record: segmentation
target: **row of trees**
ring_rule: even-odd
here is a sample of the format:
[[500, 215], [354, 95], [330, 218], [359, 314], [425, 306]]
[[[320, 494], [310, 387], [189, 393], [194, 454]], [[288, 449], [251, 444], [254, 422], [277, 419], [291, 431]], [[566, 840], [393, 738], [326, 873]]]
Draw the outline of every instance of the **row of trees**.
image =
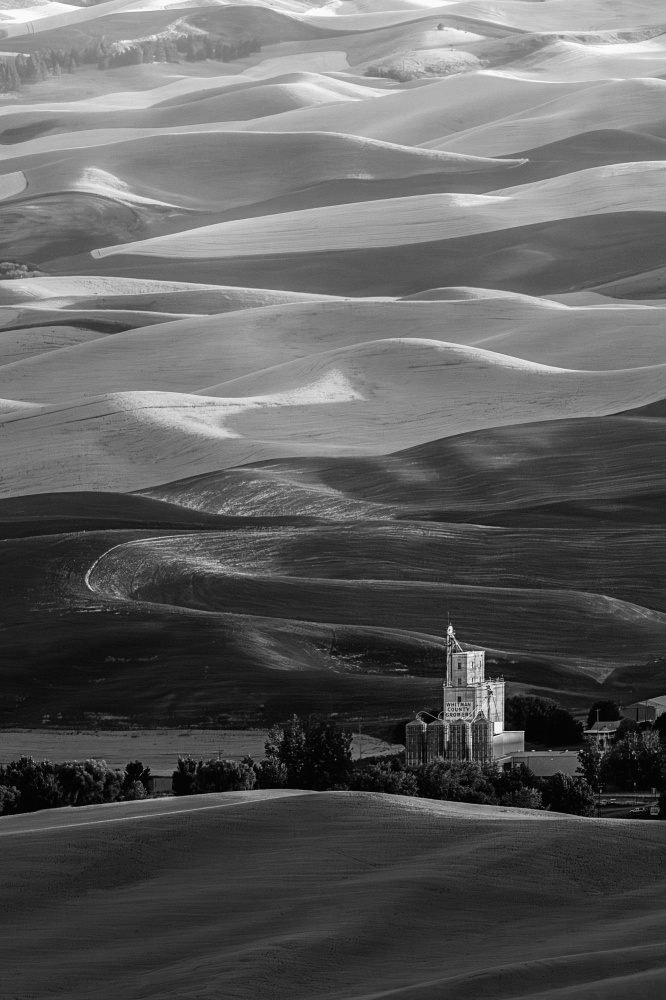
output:
[[24, 813], [64, 806], [77, 806], [142, 799], [147, 795], [150, 770], [139, 761], [130, 762], [124, 769], [115, 769], [108, 766], [104, 760], [73, 761], [61, 763], [46, 761], [39, 762], [30, 757], [23, 757], [0, 768], [0, 814]]
[[524, 764], [505, 773], [496, 764], [442, 759], [415, 767], [407, 767], [403, 755], [351, 762], [351, 734], [340, 730], [335, 724], [312, 718], [304, 722], [295, 716], [286, 724], [271, 730], [265, 746], [265, 758], [257, 762], [248, 757], [241, 761], [180, 759], [173, 777], [173, 790], [176, 796], [216, 791], [248, 790], [254, 788], [292, 788], [366, 791], [472, 803], [552, 810], [590, 816], [593, 809], [593, 790], [584, 778], [557, 774], [548, 778], [537, 778]]
[[518, 695], [505, 700], [505, 725], [507, 729], [524, 730], [526, 742], [553, 747], [580, 745], [584, 742], [584, 729], [591, 729], [596, 722], [620, 722], [615, 740], [620, 740], [630, 733], [645, 730], [656, 733], [661, 741], [666, 745], [666, 714], [659, 717], [653, 724], [646, 722], [639, 724], [631, 720], [622, 718], [621, 710], [614, 701], [605, 699], [594, 702], [588, 713], [585, 726], [553, 700], [529, 695]]
[[[503, 772], [494, 762], [482, 763], [441, 759], [414, 767], [406, 766], [403, 754], [352, 762], [351, 735], [333, 723], [312, 717], [304, 722], [294, 715], [288, 723], [270, 730], [263, 760], [199, 760], [189, 757], [180, 759], [172, 779], [173, 794], [180, 795], [261, 788], [292, 788], [366, 791], [474, 803], [540, 809], [583, 815], [592, 814], [594, 792], [604, 785], [630, 789], [663, 788], [666, 784], [666, 747], [657, 731], [626, 721], [620, 737], [603, 752], [593, 743], [586, 744], [580, 752], [579, 776], [573, 777], [561, 774], [539, 779], [524, 765]], [[24, 757], [0, 768], [0, 815], [71, 805], [76, 806], [143, 798], [147, 793], [150, 770], [136, 760], [123, 769], [110, 768], [103, 760], [57, 763]]]
[[35, 265], [11, 261], [0, 261], [0, 280], [13, 280], [32, 277], [43, 276], [44, 272], [40, 271]]
[[35, 83], [53, 76], [75, 72], [82, 65], [96, 65], [99, 70], [146, 63], [179, 63], [183, 57], [188, 61], [196, 61], [208, 59], [228, 62], [244, 58], [262, 48], [255, 39], [249, 38], [231, 42], [216, 36], [205, 34], [188, 34], [171, 37], [157, 37], [139, 41], [107, 43], [104, 39], [78, 48], [38, 50], [28, 55], [20, 54], [6, 60], [0, 59], [0, 93], [16, 91], [24, 83]]

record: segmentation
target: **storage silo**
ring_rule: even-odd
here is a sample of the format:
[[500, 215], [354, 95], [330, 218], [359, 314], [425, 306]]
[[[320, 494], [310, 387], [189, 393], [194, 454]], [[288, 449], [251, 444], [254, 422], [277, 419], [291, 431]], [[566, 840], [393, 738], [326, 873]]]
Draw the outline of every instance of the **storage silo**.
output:
[[429, 723], [427, 727], [426, 742], [426, 759], [428, 762], [438, 758], [446, 757], [447, 740], [447, 733], [448, 727], [443, 720], [438, 719]]
[[471, 724], [461, 719], [450, 722], [449, 729], [448, 756], [453, 759], [462, 760], [466, 760], [470, 758], [471, 740]]
[[406, 749], [406, 764], [409, 766], [415, 766], [424, 762], [426, 754], [426, 740], [427, 724], [422, 720], [417, 718], [406, 724], [405, 751]]
[[483, 712], [480, 712], [471, 724], [471, 757], [473, 761], [483, 762], [492, 759], [492, 743], [491, 724], [487, 719]]

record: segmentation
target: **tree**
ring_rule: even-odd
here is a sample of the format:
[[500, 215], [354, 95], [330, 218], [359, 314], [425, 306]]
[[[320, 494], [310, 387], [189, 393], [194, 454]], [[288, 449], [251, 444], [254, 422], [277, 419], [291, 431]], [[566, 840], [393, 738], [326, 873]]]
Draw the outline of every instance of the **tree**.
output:
[[169, 63], [179, 63], [179, 51], [175, 43], [169, 39], [165, 39], [164, 44], [164, 48], [166, 60]]
[[255, 786], [256, 776], [252, 767], [242, 761], [232, 760], [219, 760], [214, 758], [199, 764], [197, 774], [197, 792], [220, 792], [250, 790]]
[[597, 711], [599, 712], [598, 719], [601, 722], [620, 720], [621, 716], [620, 710], [615, 702], [611, 700], [599, 700], [594, 702], [589, 711], [585, 728], [590, 730], [597, 720]]
[[372, 762], [366, 766], [355, 769], [346, 786], [351, 790], [358, 791], [378, 792], [397, 795], [416, 796], [418, 792], [418, 785], [416, 776], [405, 768], [397, 758], [390, 758], [386, 760]]
[[0, 261], [0, 280], [13, 280], [29, 278], [44, 275], [44, 273], [37, 269], [34, 265], [26, 263], [21, 263], [13, 261]]
[[245, 790], [253, 789], [257, 780], [253, 767], [244, 761], [211, 759], [206, 761], [189, 758], [178, 758], [177, 768], [172, 775], [172, 789], [175, 795], [182, 795]]
[[321, 790], [345, 782], [351, 770], [351, 746], [352, 734], [339, 729], [335, 723], [311, 717], [304, 724], [295, 714], [286, 724], [271, 728], [265, 746], [266, 758], [284, 765], [287, 773], [286, 787]]
[[127, 764], [125, 770], [125, 775], [122, 787], [123, 798], [129, 800], [133, 800], [145, 798], [148, 794], [150, 786], [149, 784], [151, 775], [150, 767], [144, 767], [141, 761], [135, 760]]
[[492, 782], [480, 764], [470, 761], [440, 759], [429, 763], [420, 765], [412, 770], [416, 778], [419, 796], [429, 798], [474, 803], [496, 804], [497, 800]]
[[666, 771], [663, 750], [657, 734], [648, 734], [630, 733], [624, 739], [612, 744], [604, 754], [601, 766], [600, 776], [603, 783], [610, 783], [629, 790], [635, 787], [641, 790], [648, 790], [654, 787], [662, 788]]
[[18, 90], [21, 82], [13, 61], [9, 62], [0, 61], [0, 92], [12, 92]]
[[566, 710], [556, 706], [546, 717], [542, 741], [547, 746], [555, 747], [580, 743], [583, 739], [583, 725], [578, 721]]
[[627, 736], [631, 734], [640, 734], [642, 731], [641, 725], [634, 721], [626, 718], [623, 718], [620, 722], [618, 727], [612, 739], [612, 742], [618, 742], [622, 740]]
[[288, 772], [286, 767], [282, 762], [275, 758], [265, 758], [257, 764], [253, 764], [256, 776], [256, 788], [263, 789], [282, 788], [286, 787], [288, 778]]
[[18, 794], [18, 812], [30, 812], [62, 805], [62, 788], [57, 778], [55, 765], [49, 761], [37, 762], [33, 758], [25, 756], [0, 768], [0, 785], [15, 789]]
[[189, 756], [185, 758], [178, 758], [176, 770], [172, 774], [172, 791], [176, 796], [194, 794], [194, 788], [197, 763], [194, 759]]
[[583, 737], [582, 726], [566, 710], [559, 707], [553, 700], [527, 695], [518, 695], [506, 700], [505, 709], [506, 725], [508, 729], [524, 730], [526, 740], [552, 746], [580, 743]]
[[275, 726], [270, 729], [264, 748], [266, 760], [272, 761], [275, 765], [280, 764], [286, 769], [287, 777], [287, 784], [291, 787], [297, 787], [304, 764], [305, 746], [305, 731], [302, 721], [294, 714], [289, 721], [281, 726]]
[[542, 794], [538, 789], [534, 788], [523, 787], [515, 790], [509, 793], [505, 793], [500, 799], [500, 805], [515, 808], [543, 809], [543, 801]]
[[38, 762], [29, 757], [23, 757], [0, 768], [0, 813], [18, 812], [22, 813], [63, 806], [77, 806], [112, 802], [146, 797], [147, 789], [145, 783], [150, 771], [137, 761], [123, 769], [110, 768], [104, 760], [69, 761], [58, 763], [47, 761]]
[[532, 730], [538, 730], [549, 713], [556, 705], [555, 701], [528, 695], [518, 695], [506, 699], [505, 706], [505, 719], [507, 728], [513, 730], [524, 730], [526, 738], [530, 739]]
[[577, 768], [577, 773], [581, 775], [595, 791], [599, 790], [600, 784], [601, 768], [604, 755], [596, 740], [591, 739], [587, 741], [579, 752], [579, 762]]
[[524, 789], [536, 789], [539, 781], [528, 766], [523, 763], [505, 770], [499, 768], [496, 763], [487, 763], [484, 767], [484, 773], [489, 777], [499, 801], [510, 798], [515, 795], [519, 795]]
[[90, 759], [82, 762], [73, 761], [55, 765], [57, 778], [61, 792], [61, 798], [58, 804], [76, 806], [97, 804], [121, 800], [123, 796], [123, 784], [126, 772], [116, 769], [109, 768], [104, 760]]
[[25, 55], [20, 53], [16, 55], [14, 62], [14, 66], [20, 81], [23, 82], [27, 79], [28, 73], [28, 61]]
[[317, 789], [325, 789], [342, 782], [346, 779], [351, 769], [351, 748], [352, 734], [341, 730], [335, 723], [312, 718], [306, 723], [304, 748], [305, 760], [300, 779], [305, 781], [301, 787]]
[[653, 730], [658, 736], [662, 744], [666, 744], [666, 713], [662, 713], [655, 721], [653, 725]]
[[545, 807], [553, 811], [562, 813], [585, 816], [593, 816], [594, 806], [594, 794], [592, 788], [584, 778], [572, 776], [559, 772], [554, 775], [541, 779], [539, 785]]
[[20, 811], [20, 791], [14, 786], [8, 786], [0, 783], [0, 815], [9, 814]]

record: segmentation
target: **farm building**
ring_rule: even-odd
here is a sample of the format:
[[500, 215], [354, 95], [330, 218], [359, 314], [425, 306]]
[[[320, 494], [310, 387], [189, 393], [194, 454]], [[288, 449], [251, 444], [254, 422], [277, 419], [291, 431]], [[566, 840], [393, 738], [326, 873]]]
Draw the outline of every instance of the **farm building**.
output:
[[579, 755], [577, 750], [550, 750], [548, 751], [525, 751], [518, 753], [513, 753], [508, 762], [502, 762], [505, 767], [517, 766], [524, 763], [537, 777], [548, 777], [557, 773], [561, 773], [572, 776], [576, 776], [579, 762]]
[[613, 721], [604, 721], [596, 722], [588, 729], [584, 731], [587, 739], [596, 743], [601, 750], [605, 749], [612, 741], [620, 725], [620, 719]]
[[623, 715], [627, 718], [637, 722], [653, 722], [666, 712], [666, 695], [663, 695], [637, 702], [627, 706], [622, 709]]
[[503, 678], [485, 679], [485, 651], [481, 649], [463, 649], [455, 636], [453, 626], [449, 625], [447, 630], [445, 675], [443, 685], [443, 708], [437, 717], [430, 716], [426, 719], [428, 713], [420, 712], [406, 727], [406, 760], [408, 765], [417, 765], [443, 756], [450, 759], [483, 761], [500, 759], [524, 750], [524, 733], [504, 730], [505, 683]]

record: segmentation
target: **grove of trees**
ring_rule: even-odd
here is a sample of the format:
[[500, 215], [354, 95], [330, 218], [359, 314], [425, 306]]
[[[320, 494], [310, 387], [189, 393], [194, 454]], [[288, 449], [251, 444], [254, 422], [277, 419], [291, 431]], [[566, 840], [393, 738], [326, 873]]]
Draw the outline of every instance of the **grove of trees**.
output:
[[23, 813], [64, 806], [78, 806], [141, 799], [147, 796], [150, 771], [139, 761], [130, 762], [123, 770], [109, 767], [104, 760], [71, 761], [62, 763], [39, 762], [30, 757], [21, 757], [16, 761], [0, 766], [0, 815]]
[[189, 62], [208, 59], [228, 62], [243, 58], [262, 49], [260, 45], [253, 37], [232, 41], [204, 33], [169, 36], [162, 36], [129, 42], [107, 42], [103, 39], [70, 49], [37, 50], [27, 55], [20, 53], [15, 56], [0, 58], [0, 93], [17, 91], [23, 84], [35, 83], [53, 76], [74, 72], [82, 65], [95, 65], [100, 70], [146, 63], [179, 63], [182, 57]]
[[525, 730], [525, 741], [552, 747], [564, 746], [581, 743], [583, 739], [583, 727], [569, 712], [558, 706], [554, 700], [528, 695], [518, 695], [505, 700], [505, 728], [509, 730]]
[[351, 735], [331, 722], [313, 718], [304, 721], [294, 716], [286, 723], [271, 730], [265, 745], [265, 757], [258, 763], [247, 757], [243, 762], [181, 758], [173, 777], [173, 793], [180, 795], [206, 791], [223, 791], [255, 788], [293, 788], [365, 791], [471, 803], [552, 810], [591, 816], [593, 809], [593, 791], [585, 777], [560, 774], [539, 779], [524, 765], [505, 771], [492, 762], [486, 763], [441, 759], [414, 767], [405, 765], [404, 754], [356, 761], [351, 760]]
[[659, 736], [659, 732], [649, 729], [642, 730], [635, 723], [631, 723], [624, 730], [620, 729], [614, 741], [602, 751], [592, 740], [579, 751], [579, 772], [594, 789], [613, 787], [619, 790], [634, 790], [647, 791], [653, 788], [662, 789], [666, 783], [666, 749]]

